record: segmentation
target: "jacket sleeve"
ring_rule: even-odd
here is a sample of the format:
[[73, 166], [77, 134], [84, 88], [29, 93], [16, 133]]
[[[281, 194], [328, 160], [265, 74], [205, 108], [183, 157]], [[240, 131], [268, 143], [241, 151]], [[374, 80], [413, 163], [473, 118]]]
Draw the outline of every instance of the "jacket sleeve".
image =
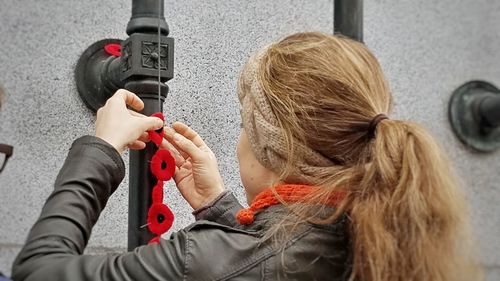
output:
[[193, 214], [196, 220], [206, 220], [232, 227], [238, 228], [240, 225], [236, 219], [236, 215], [239, 210], [243, 208], [231, 191], [225, 191], [210, 203], [205, 206], [195, 210]]
[[67, 158], [56, 180], [54, 191], [47, 200], [39, 218], [30, 231], [25, 245], [17, 257], [12, 268], [13, 279], [17, 281], [26, 280], [70, 280], [74, 281], [93, 280], [180, 280], [184, 273], [184, 261], [187, 239], [187, 234], [184, 230], [173, 234], [169, 240], [162, 240], [160, 244], [140, 247], [131, 252], [98, 256], [82, 255], [94, 226], [110, 195], [115, 191], [125, 174], [124, 163], [117, 151], [105, 141], [92, 136], [84, 136], [74, 142]]

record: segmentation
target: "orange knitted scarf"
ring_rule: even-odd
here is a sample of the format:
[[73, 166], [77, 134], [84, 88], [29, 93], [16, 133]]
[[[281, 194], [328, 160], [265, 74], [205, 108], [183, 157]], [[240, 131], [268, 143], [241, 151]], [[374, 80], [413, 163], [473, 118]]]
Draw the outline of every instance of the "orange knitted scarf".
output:
[[[282, 203], [276, 198], [272, 188], [267, 188], [256, 196], [249, 208], [242, 209], [237, 213], [236, 217], [239, 223], [243, 225], [253, 224], [255, 212], [266, 208], [270, 206]], [[276, 186], [275, 189], [276, 193], [280, 196], [282, 200], [288, 203], [295, 203], [299, 202], [308, 203], [312, 203], [307, 197], [318, 190], [318, 187], [306, 185], [288, 184]], [[319, 201], [317, 204], [321, 204], [333, 207], [337, 206], [345, 197], [346, 193], [345, 191], [336, 191], [331, 193], [329, 197]]]

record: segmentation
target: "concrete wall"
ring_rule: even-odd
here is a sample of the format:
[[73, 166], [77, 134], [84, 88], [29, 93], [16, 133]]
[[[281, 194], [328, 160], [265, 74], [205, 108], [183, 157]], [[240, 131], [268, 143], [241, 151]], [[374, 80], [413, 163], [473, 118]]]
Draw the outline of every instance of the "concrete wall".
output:
[[[8, 94], [6, 105], [0, 113], [0, 142], [15, 145], [14, 157], [0, 177], [0, 271], [9, 273], [11, 263], [52, 188], [52, 184], [72, 141], [79, 136], [93, 133], [94, 117], [78, 97], [73, 80], [73, 70], [80, 53], [90, 44], [104, 38], [125, 38], [124, 29], [130, 15], [130, 1], [114, 0], [103, 1], [35, 0], [2, 0], [0, 8], [0, 83], [4, 84]], [[392, 1], [373, 0], [365, 2], [365, 41], [378, 57], [390, 81], [396, 102], [395, 117], [420, 122], [427, 126], [444, 145], [464, 182], [470, 202], [474, 228], [480, 242], [483, 262], [487, 269], [487, 280], [498, 280], [500, 276], [500, 198], [500, 152], [489, 154], [475, 154], [468, 150], [455, 138], [448, 124], [446, 109], [450, 93], [462, 83], [472, 79], [486, 79], [500, 86], [500, 16], [500, 2], [495, 0]], [[333, 0], [225, 1], [166, 0], [166, 16], [176, 41], [175, 79], [170, 82], [171, 91], [165, 112], [169, 121], [180, 120], [192, 125], [212, 147], [218, 158], [225, 183], [243, 200], [234, 152], [239, 130], [239, 112], [235, 90], [238, 71], [249, 54], [263, 45], [293, 32], [313, 30], [333, 32]], [[112, 197], [94, 230], [88, 249], [89, 253], [118, 252], [126, 249], [128, 177]], [[165, 199], [176, 214], [175, 231], [192, 222], [190, 209], [171, 185]], [[128, 164], [128, 154], [123, 157]]]

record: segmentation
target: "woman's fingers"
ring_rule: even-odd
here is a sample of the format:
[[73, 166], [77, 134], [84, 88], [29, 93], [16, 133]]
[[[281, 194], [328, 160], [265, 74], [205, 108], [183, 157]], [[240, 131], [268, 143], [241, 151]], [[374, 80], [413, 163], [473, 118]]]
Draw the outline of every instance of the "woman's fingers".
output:
[[203, 157], [203, 151], [190, 140], [183, 136], [183, 135], [176, 133], [173, 137], [173, 141], [176, 146], [179, 147], [180, 151], [185, 152], [192, 160], [197, 161], [202, 159]]
[[134, 117], [141, 122], [141, 128], [145, 131], [153, 130], [157, 130], [161, 128], [164, 124], [162, 120], [158, 117], [154, 117], [146, 116], [133, 110], [128, 109], [128, 112]]
[[173, 124], [173, 128], [165, 127], [164, 132], [165, 137], [182, 155], [185, 159], [190, 157], [194, 160], [200, 159], [203, 155], [203, 151], [199, 149], [207, 145], [204, 142], [197, 132], [193, 130], [188, 126], [180, 122], [176, 122]]
[[141, 150], [145, 148], [146, 146], [147, 145], [143, 142], [138, 140], [136, 141], [135, 141], [129, 144], [128, 147], [133, 150]]
[[114, 94], [112, 98], [114, 98], [118, 99], [122, 101], [127, 105], [138, 111], [140, 111], [144, 108], [144, 104], [143, 102], [138, 96], [131, 92], [124, 89], [120, 89]]
[[173, 137], [175, 133], [176, 133], [174, 129], [166, 126], [164, 128], [164, 136], [169, 140], [173, 140]]
[[185, 162], [186, 160], [172, 144], [167, 141], [168, 140], [163, 139], [161, 144], [160, 147], [161, 149], [165, 149], [170, 151], [175, 160], [176, 164], [177, 168], [178, 167], [182, 166]]
[[138, 117], [146, 117], [146, 116], [133, 110], [129, 109], [128, 108], [129, 113], [133, 116]]
[[185, 159], [189, 158], [189, 155], [185, 152], [174, 142], [173, 137], [174, 136], [176, 132], [172, 128], [166, 127], [164, 127], [164, 138], [167, 142], [170, 145], [174, 147], [177, 152]]
[[134, 117], [140, 124], [141, 129], [143, 132], [146, 131], [157, 130], [163, 127], [164, 123], [160, 118], [156, 117]]
[[180, 122], [175, 122], [172, 126], [174, 130], [178, 133], [182, 135], [186, 138], [191, 141], [198, 147], [206, 146], [205, 142], [201, 138], [198, 133], [185, 124]]
[[143, 132], [139, 138], [138, 139], [138, 140], [146, 143], [150, 141], [149, 134], [145, 132]]

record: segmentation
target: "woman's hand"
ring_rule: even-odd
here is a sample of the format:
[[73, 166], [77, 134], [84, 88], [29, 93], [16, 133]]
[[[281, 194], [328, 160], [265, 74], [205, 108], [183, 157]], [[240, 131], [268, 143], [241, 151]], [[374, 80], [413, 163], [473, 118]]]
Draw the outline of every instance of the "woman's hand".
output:
[[144, 149], [146, 145], [145, 142], [149, 141], [148, 135], [145, 131], [160, 129], [164, 124], [162, 120], [156, 117], [148, 117], [131, 110], [127, 109], [127, 105], [140, 112], [144, 107], [143, 101], [133, 93], [126, 90], [120, 89], [106, 102], [106, 104], [97, 111], [96, 130], [95, 135], [109, 143], [121, 154], [127, 147], [131, 149]]
[[161, 146], [166, 149], [172, 150], [170, 146], [171, 144], [179, 153], [174, 152], [177, 168], [174, 176], [174, 180], [181, 194], [193, 209], [197, 209], [205, 205], [213, 200], [224, 191], [224, 187], [222, 179], [220, 175], [216, 158], [214, 154], [197, 133], [185, 124], [176, 121], [171, 128], [165, 128], [165, 139]]

